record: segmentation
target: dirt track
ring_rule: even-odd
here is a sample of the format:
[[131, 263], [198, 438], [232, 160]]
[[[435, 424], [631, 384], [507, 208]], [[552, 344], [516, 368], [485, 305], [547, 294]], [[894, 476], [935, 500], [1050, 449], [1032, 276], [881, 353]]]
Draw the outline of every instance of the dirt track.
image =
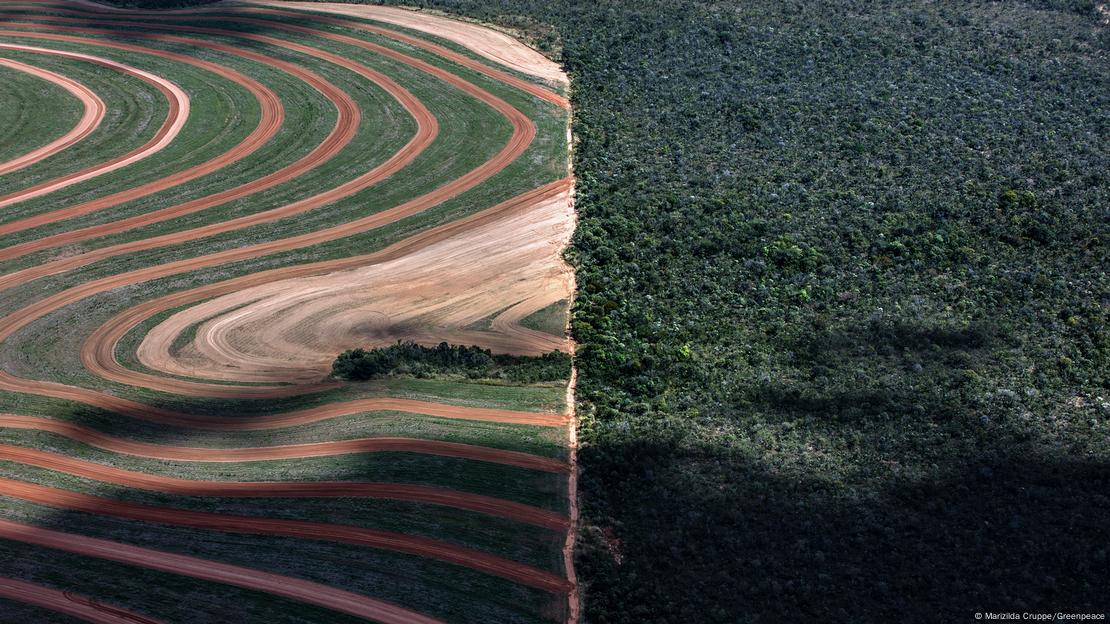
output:
[[[49, 54], [98, 64], [137, 78], [153, 86], [167, 99], [169, 106], [167, 117], [157, 132], [143, 145], [127, 153], [102, 163], [33, 186], [0, 198], [0, 208], [41, 196], [73, 184], [91, 179], [140, 161], [164, 149], [176, 138], [187, 120], [190, 108], [188, 95], [171, 81], [142, 70], [117, 62], [86, 54], [4, 43], [0, 49], [12, 49]], [[0, 236], [21, 231], [52, 220], [43, 215], [0, 224]], [[121, 46], [102, 46], [123, 49]], [[10, 31], [0, 35], [13, 35]]]
[[10, 578], [0, 577], [0, 598], [37, 606], [95, 624], [159, 624], [158, 620], [151, 619], [92, 599], [48, 587]]
[[52, 432], [103, 450], [147, 458], [171, 461], [218, 462], [241, 462], [331, 456], [359, 453], [384, 452], [411, 452], [482, 461], [548, 472], [562, 472], [567, 470], [566, 463], [556, 459], [514, 451], [450, 442], [410, 438], [380, 437], [280, 446], [265, 446], [242, 448], [205, 448], [172, 446], [140, 442], [114, 437], [84, 426], [45, 418], [0, 413], [0, 427]]
[[149, 506], [118, 501], [4, 478], [0, 478], [0, 495], [64, 509], [189, 528], [235, 533], [281, 536], [326, 541], [387, 550], [426, 557], [474, 569], [546, 591], [561, 592], [569, 589], [566, 579], [540, 569], [479, 551], [428, 538], [352, 526], [317, 522], [234, 515]]
[[[0, 65], [31, 75], [59, 86], [78, 99], [83, 109], [83, 114], [72, 128], [60, 137], [36, 149], [8, 160], [0, 164], [0, 175], [11, 173], [22, 169], [63, 151], [80, 141], [98, 127], [105, 116], [106, 106], [96, 93], [81, 83], [57, 73], [13, 60], [0, 58]], [[2, 49], [16, 49], [6, 47]]]
[[140, 567], [261, 591], [387, 624], [445, 624], [441, 621], [382, 601], [316, 583], [199, 558], [134, 546], [127, 544], [46, 529], [0, 519], [0, 537], [64, 551], [123, 563]]
[[[513, 135], [494, 157], [465, 174], [391, 209], [305, 234], [230, 249], [98, 279], [37, 300], [0, 321], [0, 343], [44, 315], [96, 294], [164, 277], [322, 243], [380, 227], [424, 211], [481, 184], [521, 157], [537, 134], [532, 120], [502, 99], [444, 69], [394, 49], [301, 24], [336, 24], [386, 36], [503, 82], [560, 107], [568, 106], [565, 97], [448, 49], [399, 32], [337, 18], [298, 16], [297, 24], [259, 19], [292, 14], [274, 9], [244, 8], [240, 23], [346, 43], [407, 64], [488, 105], [510, 121]], [[485, 236], [513, 245], [512, 231], [526, 226], [537, 207], [566, 201], [570, 179], [556, 181], [458, 221], [432, 228], [372, 254], [265, 271], [166, 295], [125, 310], [93, 332], [79, 351], [82, 364], [91, 372], [111, 381], [185, 396], [267, 399], [319, 391], [336, 385], [297, 371], [293, 386], [231, 386], [158, 376], [125, 368], [115, 359], [118, 342], [133, 326], [163, 311], [254, 288], [299, 289], [325, 278], [341, 284], [344, 271], [371, 269], [423, 253], [425, 266], [434, 266], [437, 250], [451, 248], [453, 237]], [[56, 507], [199, 529], [319, 539], [413, 554], [464, 566], [561, 595], [572, 589], [568, 579], [521, 563], [427, 538], [325, 523], [236, 516], [139, 505], [0, 478], [0, 494]], [[565, 532], [569, 519], [553, 512], [500, 499], [420, 485], [354, 482], [249, 482], [195, 481], [139, 473], [18, 446], [0, 445], [0, 458], [121, 486], [189, 496], [310, 498], [377, 497], [457, 507]], [[247, 41], [281, 46], [359, 73], [397, 99], [417, 123], [417, 132], [405, 147], [376, 168], [301, 201], [203, 227], [90, 251], [0, 277], [0, 290], [125, 253], [187, 242], [312, 210], [360, 192], [404, 168], [437, 137], [436, 118], [416, 98], [385, 75], [329, 52], [266, 35], [171, 23], [179, 19], [201, 20], [202, 13], [162, 15], [149, 28], [201, 35], [224, 35]], [[0, 390], [60, 398], [155, 423], [218, 430], [261, 430], [291, 427], [350, 414], [379, 410], [407, 411], [441, 417], [566, 427], [568, 415], [461, 407], [407, 399], [369, 398], [256, 417], [195, 415], [159, 408], [94, 390], [19, 377], [0, 370]], [[549, 472], [566, 472], [565, 462], [523, 453], [449, 442], [385, 437], [254, 448], [195, 448], [133, 442], [70, 423], [28, 416], [0, 415], [0, 427], [51, 431], [108, 451], [176, 461], [237, 462], [389, 451], [423, 453], [498, 463]], [[43, 23], [8, 23], [3, 35], [97, 45], [172, 58], [215, 72], [248, 88], [263, 108], [262, 120], [246, 140], [213, 160], [132, 189], [8, 224], [12, 232], [97, 211], [170, 188], [238, 161], [274, 137], [284, 120], [280, 100], [259, 84], [217, 65], [129, 44], [86, 40], [82, 35], [113, 33], [113, 28], [142, 23], [121, 17], [149, 18], [152, 14], [71, 10], [77, 17], [41, 16]], [[333, 132], [305, 158], [275, 173], [221, 193], [103, 225], [79, 229], [0, 250], [0, 260], [147, 225], [216, 206], [285, 182], [337, 156], [356, 134], [361, 116], [351, 97], [304, 68], [279, 62], [241, 46], [155, 33], [128, 31], [127, 36], [219, 51], [275, 66], [320, 90], [340, 111]], [[180, 557], [117, 544], [109, 557], [102, 540], [68, 536], [68, 550], [168, 571], [258, 589], [381, 621], [426, 622], [436, 621], [392, 605], [305, 582], [229, 566]], [[490, 330], [507, 338], [510, 351], [531, 343], [538, 353], [564, 341], [519, 327], [522, 317], [566, 296], [566, 288], [543, 292], [522, 290], [515, 303], [494, 319]], [[0, 521], [0, 536], [57, 548], [63, 534]], [[229, 380], [254, 380], [266, 363], [260, 354], [237, 350], [232, 358], [241, 371]], [[569, 231], [559, 230], [546, 254], [556, 259]], [[350, 337], [319, 343], [320, 353], [341, 347]], [[456, 336], [444, 325], [428, 337]], [[474, 314], [493, 303], [471, 306]], [[288, 281], [313, 277], [303, 285]]]
[[17, 462], [111, 484], [157, 492], [190, 496], [250, 498], [379, 498], [426, 503], [474, 511], [560, 531], [566, 529], [567, 519], [559, 514], [532, 506], [496, 498], [437, 487], [407, 484], [336, 481], [295, 481], [285, 482], [263, 481], [200, 481], [181, 479], [124, 470], [53, 453], [0, 443], [0, 460]]

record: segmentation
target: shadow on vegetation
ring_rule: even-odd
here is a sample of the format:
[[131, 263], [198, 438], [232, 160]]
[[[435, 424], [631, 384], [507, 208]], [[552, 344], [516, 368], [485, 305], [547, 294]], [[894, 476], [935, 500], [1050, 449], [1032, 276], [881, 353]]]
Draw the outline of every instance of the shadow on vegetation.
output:
[[[879, 487], [865, 494], [847, 484], [782, 473], [773, 461], [758, 461], [739, 451], [724, 459], [718, 450], [678, 449], [666, 444], [646, 444], [639, 448], [587, 449], [595, 466], [621, 476], [632, 496], [616, 503], [646, 519], [652, 540], [628, 540], [618, 545], [598, 531], [586, 534], [581, 572], [596, 580], [597, 595], [618, 597], [619, 602], [594, 606], [600, 612], [626, 612], [647, 622], [659, 611], [701, 622], [784, 622], [831, 618], [835, 621], [970, 621], [976, 611], [1104, 612], [1110, 605], [1104, 584], [1109, 563], [1105, 529], [1110, 521], [1110, 464], [1032, 453], [996, 446], [954, 457], [929, 469], [921, 478], [901, 478], [898, 460], [891, 460]], [[621, 571], [650, 565], [658, 577], [695, 591], [683, 596], [627, 578]], [[650, 457], [650, 470], [630, 472], [599, 457], [609, 453], [616, 457]], [[882, 439], [866, 439], [864, 445], [882, 446]]]
[[[578, 572], [593, 581], [585, 596], [599, 622], [618, 621], [678, 621], [719, 622], [871, 621], [970, 622], [975, 612], [1104, 612], [1110, 605], [1103, 583], [1110, 568], [1105, 528], [1110, 525], [1110, 462], [1083, 458], [1084, 451], [1052, 441], [1051, 427], [1077, 427], [1088, 418], [1080, 411], [1043, 424], [1015, 415], [1016, 403], [975, 408], [980, 389], [968, 373], [1007, 344], [1004, 336], [989, 327], [947, 328], [918, 323], [873, 324], [857, 331], [826, 330], [787, 343], [796, 379], [768, 380], [738, 394], [731, 426], [697, 428], [670, 419], [667, 426], [630, 422], [631, 431], [602, 428], [595, 444], [582, 449], [584, 487], [609, 486], [609, 506], [591, 509], [593, 517], [635, 518], [639, 524], [585, 527]], [[631, 575], [631, 571], [653, 569], [650, 577]], [[688, 591], [669, 592], [670, 583]]]
[[[560, 596], [484, 573], [422, 557], [319, 540], [221, 532], [217, 529], [192, 529], [27, 503], [0, 495], [0, 517], [50, 529], [102, 538], [311, 580], [403, 606], [454, 622], [507, 622], [534, 623], [560, 621], [566, 603]], [[127, 501], [156, 506], [235, 515], [315, 521], [372, 528], [435, 539], [485, 551], [560, 573], [562, 536], [496, 517], [386, 499], [335, 498], [331, 499], [229, 498], [164, 495], [0, 461], [0, 477], [83, 491], [106, 501]], [[385, 482], [443, 487], [547, 507], [563, 495], [562, 475], [451, 457], [387, 451], [314, 458], [208, 465], [191, 479]], [[330, 435], [280, 429], [273, 440], [268, 432], [228, 432], [161, 426], [106, 411], [66, 403], [48, 417], [124, 439], [162, 445], [194, 447], [247, 447], [298, 443], [284, 435], [321, 441], [352, 437], [350, 427], [340, 426]], [[83, 584], [99, 570], [121, 567], [98, 559], [78, 558], [80, 566], [58, 567], [54, 551], [0, 541], [0, 548], [27, 552], [8, 574], [91, 596], [153, 616], [175, 615], [166, 621], [184, 621], [185, 616], [163, 592], [142, 592], [143, 569], [123, 566], [119, 586], [134, 588], [134, 592], [98, 589]], [[265, 596], [243, 607], [244, 613], [266, 613], [247, 617], [269, 622], [347, 622], [355, 619], [293, 602], [287, 613], [266, 606], [275, 601]], [[199, 617], [240, 600], [225, 598], [233, 590], [173, 575], [177, 587], [205, 605]], [[104, 463], [104, 454], [95, 451], [86, 457], [83, 443], [72, 444], [53, 435], [25, 433], [11, 443]], [[120, 456], [124, 461], [108, 461], [124, 469], [139, 472], [163, 462]], [[254, 408], [258, 414], [280, 413], [282, 404], [256, 401]], [[213, 406], [199, 401], [192, 409], [185, 399], [175, 405], [189, 413], [208, 412]], [[190, 462], [168, 460], [164, 469], [174, 474], [173, 466]]]

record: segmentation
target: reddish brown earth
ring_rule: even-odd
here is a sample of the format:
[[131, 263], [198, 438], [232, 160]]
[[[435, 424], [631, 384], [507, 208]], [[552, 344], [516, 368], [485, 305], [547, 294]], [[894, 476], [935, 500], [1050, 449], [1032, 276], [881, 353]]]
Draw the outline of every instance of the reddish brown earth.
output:
[[[77, 143], [97, 128], [105, 116], [106, 106], [96, 93], [81, 83], [57, 73], [14, 60], [0, 58], [0, 65], [31, 75], [59, 86], [78, 99], [83, 109], [83, 114], [74, 127], [60, 137], [36, 149], [8, 160], [0, 164], [0, 175], [15, 172], [63, 151]], [[20, 49], [16, 47], [2, 46], [3, 49]]]
[[0, 538], [14, 540], [72, 553], [114, 561], [126, 564], [264, 592], [387, 624], [445, 624], [441, 621], [389, 603], [308, 581], [184, 555], [144, 548], [127, 544], [46, 529], [0, 519]]
[[[554, 83], [564, 85], [569, 81], [558, 64], [506, 34], [473, 24], [428, 13], [399, 8], [338, 3], [292, 2], [267, 0], [257, 3], [274, 7], [334, 13], [396, 24], [452, 41], [502, 65], [523, 73], [539, 77]], [[435, 45], [414, 37], [405, 37], [421, 47]], [[351, 23], [351, 21], [325, 17], [333, 23]], [[389, 36], [396, 36], [397, 32], [379, 28]], [[455, 59], [449, 54], [437, 51], [442, 57]], [[437, 49], [462, 57], [437, 45]], [[504, 78], [498, 78], [515, 86], [519, 85]], [[243, 10], [253, 10], [248, 3]], [[499, 72], [508, 78], [512, 76], [504, 72]], [[234, 2], [229, 4], [239, 7], [240, 3]], [[533, 84], [523, 81], [518, 81], [526, 85]]]
[[430, 558], [473, 569], [546, 591], [560, 592], [569, 590], [568, 580], [549, 572], [487, 553], [428, 538], [359, 527], [318, 522], [223, 514], [159, 507], [130, 503], [8, 479], [0, 477], [0, 495], [58, 508], [182, 527], [236, 533], [281, 536], [333, 542], [393, 551]]
[[[189, 113], [189, 99], [186, 93], [169, 80], [121, 63], [86, 54], [6, 43], [0, 45], [0, 49], [14, 49], [49, 54], [98, 64], [142, 80], [153, 86], [167, 99], [169, 106], [167, 117], [154, 136], [143, 145], [127, 153], [102, 163], [33, 186], [0, 198], [0, 208], [41, 196], [73, 184], [111, 172], [149, 157], [168, 146], [184, 126]], [[20, 231], [56, 220], [49, 217], [52, 213], [45, 214], [0, 224], [0, 236]], [[118, 49], [128, 49], [118, 45], [103, 45]], [[0, 249], [0, 258], [4, 257], [5, 249]], [[12, 35], [12, 32], [2, 32], [0, 35]]]
[[407, 484], [336, 481], [271, 482], [201, 481], [181, 479], [124, 470], [44, 451], [0, 443], [0, 460], [11, 461], [116, 485], [157, 492], [190, 496], [210, 496], [244, 498], [379, 498], [434, 504], [483, 513], [561, 531], [566, 529], [567, 519], [557, 513], [532, 506], [496, 498], [437, 487]]
[[[526, 239], [515, 234], [531, 226], [537, 257], [557, 257], [570, 231], [544, 221], [555, 214], [538, 208], [565, 202], [573, 181], [567, 177], [467, 217], [419, 233], [375, 253], [260, 272], [175, 293], [130, 307], [97, 329], [80, 348], [81, 361], [89, 371], [111, 381], [185, 396], [267, 400], [335, 387], [321, 372], [269, 379], [299, 382], [292, 385], [238, 386], [167, 377], [126, 369], [115, 358], [121, 336], [155, 314], [229, 294], [263, 288], [307, 291], [325, 280], [341, 282], [349, 271], [375, 271], [416, 265], [415, 255], [431, 269], [450, 261], [449, 249], [491, 236], [510, 248]], [[0, 342], [47, 314], [96, 294], [194, 270], [311, 246], [387, 225], [419, 213], [474, 188], [521, 157], [537, 133], [531, 120], [505, 101], [450, 72], [402, 52], [329, 31], [317, 31], [299, 24], [339, 24], [386, 36], [498, 80], [558, 106], [567, 107], [566, 97], [446, 48], [377, 26], [318, 15], [297, 15], [296, 24], [237, 16], [238, 22], [350, 44], [409, 65], [490, 106], [509, 121], [513, 135], [494, 157], [471, 171], [401, 205], [345, 223], [298, 236], [230, 249], [95, 280], [34, 301], [0, 321]], [[405, 167], [437, 136], [436, 120], [420, 102], [389, 78], [340, 56], [266, 35], [172, 23], [178, 19], [226, 21], [227, 17], [202, 18], [203, 11], [179, 15], [108, 11], [81, 2], [93, 12], [74, 10], [75, 3], [43, 2], [80, 17], [40, 16], [44, 23], [10, 23], [5, 35], [87, 43], [82, 35], [111, 34], [116, 27], [143, 25], [142, 19], [158, 18], [148, 29], [226, 36], [289, 48], [357, 72], [394, 96], [417, 122], [417, 132], [409, 144], [379, 167], [309, 198], [238, 219], [74, 255], [0, 277], [0, 290], [128, 252], [178, 244], [319, 208], [363, 190]], [[423, 537], [328, 523], [210, 513], [137, 504], [1, 478], [0, 494], [53, 507], [204, 530], [295, 537], [392, 550], [460, 565], [573, 599], [573, 572], [568, 559], [568, 578], [490, 554]], [[570, 519], [549, 511], [509, 501], [433, 487], [392, 483], [195, 481], [141, 473], [18, 446], [0, 445], [0, 458], [119, 486], [190, 496], [263, 497], [379, 497], [456, 507], [567, 532]], [[0, 390], [65, 399], [149, 422], [214, 430], [259, 430], [285, 428], [367, 411], [403, 411], [440, 417], [566, 427], [573, 415], [465, 407], [386, 397], [367, 398], [258, 417], [194, 415], [149, 405], [94, 390], [0, 373]], [[48, 431], [112, 452], [176, 461], [237, 462], [389, 451], [423, 453], [497, 463], [550, 472], [567, 472], [567, 464], [557, 459], [450, 442], [386, 437], [249, 448], [197, 448], [146, 443], [113, 437], [90, 428], [46, 418], [0, 414], [0, 427]], [[0, 537], [272, 593], [383, 622], [431, 622], [435, 620], [389, 604], [311, 583], [229, 565], [0, 521]], [[352, 99], [316, 75], [290, 64], [282, 69], [317, 88], [340, 111], [333, 133], [308, 156], [287, 168], [225, 192], [112, 223], [72, 231], [0, 251], [2, 259], [138, 227], [216, 206], [289, 180], [335, 157], [356, 133], [360, 114]], [[86, 214], [168, 188], [231, 164], [270, 139], [282, 123], [281, 105], [273, 94], [242, 82], [263, 104], [263, 120], [246, 141], [212, 161], [116, 195], [53, 211], [17, 230]], [[536, 290], [513, 295], [516, 302], [493, 319], [490, 332], [503, 336], [509, 349], [564, 347], [567, 341], [525, 330], [518, 323], [528, 313], [567, 296], [570, 283], [559, 269], [543, 279], [535, 278]], [[497, 40], [469, 25], [439, 34], [453, 40], [469, 40], [479, 53], [522, 70], [519, 47], [496, 54]], [[129, 31], [127, 36], [211, 49], [274, 65], [259, 53], [237, 46], [157, 33]], [[255, 380], [269, 367], [257, 352], [237, 348], [224, 350], [240, 371], [228, 380]], [[474, 255], [467, 277], [494, 290], [503, 267]], [[260, 16], [295, 15], [274, 9], [244, 8], [239, 11]], [[429, 329], [429, 336], [465, 334], [448, 324]], [[350, 337], [328, 342], [320, 335], [321, 349], [339, 349]], [[155, 53], [138, 45], [97, 43], [141, 53]], [[473, 316], [492, 303], [471, 299], [468, 309]], [[337, 287], [326, 305], [348, 305]], [[209, 345], [233, 343], [204, 335]], [[266, 97], [274, 98], [268, 114]]]
[[95, 624], [159, 624], [158, 621], [79, 595], [11, 578], [0, 577], [0, 598], [40, 607]]

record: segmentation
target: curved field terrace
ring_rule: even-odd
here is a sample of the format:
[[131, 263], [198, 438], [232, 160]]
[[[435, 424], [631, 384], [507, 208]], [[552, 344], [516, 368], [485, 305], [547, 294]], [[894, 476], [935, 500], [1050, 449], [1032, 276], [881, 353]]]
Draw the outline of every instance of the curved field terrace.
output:
[[163, 13], [122, 10], [76, 0], [17, 0], [0, 4], [0, 560], [0, 622], [212, 622], [574, 622], [578, 619], [572, 536], [576, 519], [572, 379], [527, 383], [502, 376], [394, 374], [359, 383], [333, 378], [331, 366], [340, 351], [406, 342], [477, 345], [497, 355], [534, 356], [573, 349], [564, 329], [575, 279], [561, 256], [574, 228], [568, 150], [568, 82], [558, 66], [502, 33], [428, 14], [366, 6], [234, 2]]

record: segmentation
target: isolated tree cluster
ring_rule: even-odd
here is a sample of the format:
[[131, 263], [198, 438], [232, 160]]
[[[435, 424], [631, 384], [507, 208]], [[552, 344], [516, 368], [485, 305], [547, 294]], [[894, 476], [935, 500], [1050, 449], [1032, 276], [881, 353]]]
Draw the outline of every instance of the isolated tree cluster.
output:
[[536, 357], [495, 354], [478, 346], [462, 346], [442, 342], [432, 348], [410, 341], [399, 341], [387, 347], [348, 350], [340, 354], [333, 364], [332, 373], [337, 378], [355, 381], [362, 381], [397, 375], [410, 375], [418, 377], [429, 377], [439, 375], [462, 375], [474, 379], [502, 379], [518, 383], [532, 383], [565, 380], [570, 376], [571, 360], [569, 355], [556, 350]]

